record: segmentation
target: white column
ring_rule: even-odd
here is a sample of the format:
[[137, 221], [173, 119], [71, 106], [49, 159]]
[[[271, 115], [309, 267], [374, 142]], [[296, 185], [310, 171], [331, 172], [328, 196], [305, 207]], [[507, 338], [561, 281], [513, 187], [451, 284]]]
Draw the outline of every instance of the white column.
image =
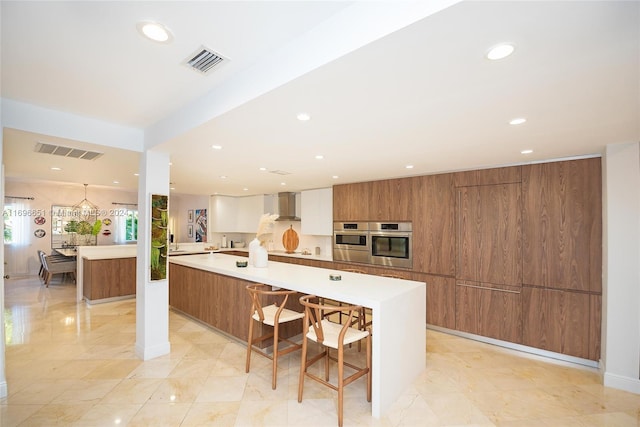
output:
[[150, 218], [152, 194], [169, 195], [169, 154], [148, 150], [141, 155], [138, 190], [138, 221], [136, 307], [136, 341], [135, 350], [138, 357], [147, 360], [170, 353], [168, 321], [169, 312], [168, 289], [168, 280], [150, 281], [150, 248], [151, 244], [150, 231], [151, 223]]
[[603, 215], [603, 289], [602, 360], [604, 368], [604, 385], [640, 394], [640, 143], [607, 145], [604, 162], [603, 185], [604, 210]]

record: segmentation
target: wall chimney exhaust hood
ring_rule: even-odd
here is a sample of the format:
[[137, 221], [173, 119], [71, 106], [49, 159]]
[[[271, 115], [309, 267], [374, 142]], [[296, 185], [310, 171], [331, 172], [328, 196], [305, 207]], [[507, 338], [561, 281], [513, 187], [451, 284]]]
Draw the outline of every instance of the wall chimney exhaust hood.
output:
[[279, 216], [276, 221], [300, 221], [301, 219], [296, 216], [296, 194], [293, 192], [279, 192], [278, 195], [278, 202]]

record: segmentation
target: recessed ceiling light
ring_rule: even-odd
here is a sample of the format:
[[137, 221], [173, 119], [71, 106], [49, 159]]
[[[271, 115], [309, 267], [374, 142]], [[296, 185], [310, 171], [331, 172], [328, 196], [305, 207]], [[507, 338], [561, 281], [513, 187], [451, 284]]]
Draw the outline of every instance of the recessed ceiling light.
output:
[[119, 184], [119, 181], [115, 180], [114, 179], [113, 184]]
[[245, 187], [244, 189], [243, 187], [243, 191], [248, 191], [249, 189]]
[[139, 176], [139, 173], [134, 173], [134, 176]]
[[405, 168], [408, 169], [412, 169], [415, 167], [412, 165], [406, 165]]
[[175, 187], [170, 187], [170, 190], [175, 190]]
[[320, 160], [324, 158], [324, 156], [322, 155], [316, 155], [315, 158], [316, 159]]
[[142, 35], [151, 40], [155, 42], [168, 44], [172, 42], [173, 36], [171, 32], [167, 27], [162, 24], [156, 22], [150, 21], [141, 21], [136, 24], [137, 29]]
[[332, 176], [333, 179], [337, 179], [340, 177], [337, 175]]
[[522, 150], [521, 153], [522, 154], [529, 154], [533, 153], [533, 150], [531, 149], [524, 149], [526, 150]]
[[225, 179], [228, 177], [226, 175], [222, 175], [218, 177], [221, 179]]
[[280, 184], [281, 186], [285, 186], [287, 184], [285, 182], [281, 182]]
[[515, 50], [515, 46], [511, 44], [507, 43], [502, 43], [493, 47], [487, 52], [486, 57], [491, 60], [497, 60], [502, 59], [512, 54]]
[[63, 169], [59, 167], [51, 167], [50, 169], [54, 171], [60, 171]]
[[222, 146], [218, 145], [212, 145], [211, 148], [217, 150], [221, 150], [222, 148]]
[[297, 116], [296, 116], [299, 121], [308, 121], [312, 118], [311, 117], [308, 113], [300, 112], [302, 113], [298, 113]]
[[524, 123], [527, 121], [526, 118], [515, 118], [510, 121], [509, 120], [509, 124], [514, 125], [519, 125]]

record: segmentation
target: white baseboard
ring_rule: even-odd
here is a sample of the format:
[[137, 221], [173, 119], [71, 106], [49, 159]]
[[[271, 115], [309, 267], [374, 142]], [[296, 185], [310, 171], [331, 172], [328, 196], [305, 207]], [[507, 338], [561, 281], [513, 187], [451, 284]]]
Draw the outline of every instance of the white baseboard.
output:
[[8, 386], [6, 381], [2, 381], [1, 383], [0, 381], [0, 398], [3, 398], [8, 396]]
[[145, 361], [169, 354], [170, 352], [170, 344], [171, 343], [167, 342], [162, 344], [151, 347], [143, 347], [136, 342], [135, 348], [135, 352], [138, 357]]
[[604, 384], [605, 386], [622, 390], [637, 394], [640, 394], [640, 379], [636, 379], [605, 372], [604, 375]]

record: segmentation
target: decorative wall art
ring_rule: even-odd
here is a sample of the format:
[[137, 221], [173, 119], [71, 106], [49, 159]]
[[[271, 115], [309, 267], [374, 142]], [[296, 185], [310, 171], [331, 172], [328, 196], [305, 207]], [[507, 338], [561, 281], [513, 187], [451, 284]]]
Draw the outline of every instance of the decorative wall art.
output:
[[193, 225], [188, 225], [188, 238], [193, 238]]
[[195, 212], [196, 215], [195, 222], [196, 227], [195, 234], [196, 232], [195, 239], [196, 242], [207, 242], [207, 209], [196, 209]]
[[167, 231], [168, 223], [168, 196], [164, 195], [151, 195], [151, 238], [150, 261], [150, 280], [165, 280], [167, 276], [168, 235]]
[[46, 223], [46, 218], [42, 216], [36, 216], [38, 217], [34, 218], [34, 223], [38, 225], [42, 225]]
[[194, 211], [192, 210], [188, 210], [188, 221], [189, 223], [193, 223], [194, 217]]
[[34, 236], [38, 238], [41, 238], [45, 236], [46, 235], [46, 231], [43, 229], [38, 229], [34, 231]]

